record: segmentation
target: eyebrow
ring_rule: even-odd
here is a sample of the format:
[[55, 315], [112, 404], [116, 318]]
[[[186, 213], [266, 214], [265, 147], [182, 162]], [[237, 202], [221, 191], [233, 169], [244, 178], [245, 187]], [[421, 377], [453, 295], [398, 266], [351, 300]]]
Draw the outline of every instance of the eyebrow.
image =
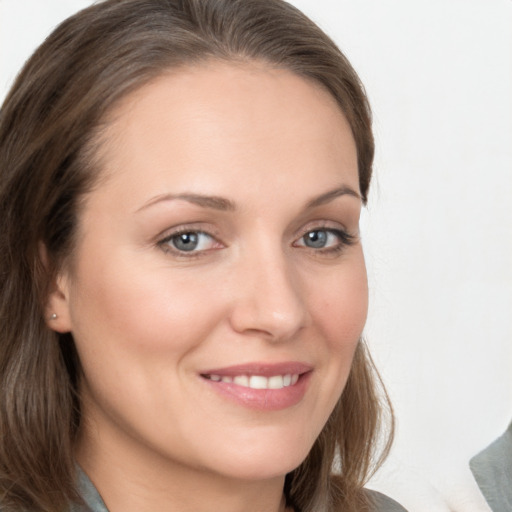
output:
[[351, 188], [347, 186], [343, 186], [327, 192], [309, 201], [306, 206], [306, 209], [309, 209], [324, 205], [325, 204], [330, 202], [340, 196], [347, 195], [354, 197], [361, 200], [361, 195]]
[[180, 194], [164, 194], [155, 197], [141, 207], [137, 211], [143, 210], [155, 204], [163, 201], [182, 200], [195, 204], [201, 207], [223, 211], [234, 211], [236, 208], [234, 203], [227, 199], [217, 196], [209, 196], [200, 194], [188, 193], [184, 193]]
[[[182, 193], [180, 194], [164, 194], [156, 196], [146, 203], [136, 211], [138, 212], [158, 203], [165, 201], [182, 200], [195, 204], [201, 207], [222, 211], [236, 211], [236, 206], [234, 202], [225, 198], [217, 196], [213, 196], [191, 193]], [[361, 199], [361, 195], [351, 188], [346, 186], [342, 186], [315, 197], [306, 204], [306, 210], [321, 206], [328, 203], [341, 196], [346, 195]]]

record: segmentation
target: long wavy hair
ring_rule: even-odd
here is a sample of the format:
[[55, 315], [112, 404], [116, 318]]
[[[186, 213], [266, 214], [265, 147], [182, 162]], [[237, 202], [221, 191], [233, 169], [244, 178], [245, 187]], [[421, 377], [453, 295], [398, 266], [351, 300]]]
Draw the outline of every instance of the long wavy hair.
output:
[[[98, 138], [112, 109], [125, 96], [169, 70], [205, 61], [258, 61], [287, 70], [321, 85], [333, 96], [349, 122], [357, 147], [360, 193], [366, 202], [371, 177], [374, 148], [369, 104], [356, 72], [331, 39], [297, 9], [281, 0], [107, 0], [92, 5], [63, 22], [34, 53], [17, 78], [0, 111], [0, 500], [3, 510], [45, 512], [65, 510], [71, 501], [80, 501], [76, 488], [74, 447], [81, 420], [79, 389], [80, 363], [70, 334], [56, 334], [45, 323], [45, 305], [50, 287], [60, 266], [72, 254], [81, 200], [94, 186], [101, 186], [101, 171], [96, 154]], [[388, 451], [392, 434], [392, 414], [389, 401], [362, 340], [357, 348], [348, 382], [335, 408], [305, 461], [285, 478], [285, 494], [288, 504], [301, 512], [361, 511], [369, 505], [361, 487]]]

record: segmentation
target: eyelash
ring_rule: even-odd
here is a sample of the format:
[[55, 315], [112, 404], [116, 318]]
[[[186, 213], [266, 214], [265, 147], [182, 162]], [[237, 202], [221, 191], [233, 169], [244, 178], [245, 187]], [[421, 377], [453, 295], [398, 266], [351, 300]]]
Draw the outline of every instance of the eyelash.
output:
[[[334, 255], [340, 253], [348, 247], [354, 245], [357, 241], [357, 237], [348, 233], [344, 230], [325, 226], [319, 226], [304, 231], [298, 241], [303, 241], [308, 234], [322, 232], [335, 236], [339, 240], [333, 247], [314, 248], [303, 245], [298, 245], [301, 247], [312, 250], [313, 252], [328, 255]], [[294, 246], [297, 246], [297, 242], [294, 242]]]
[[[323, 226], [319, 226], [311, 229], [304, 230], [302, 235], [292, 244], [295, 247], [302, 247], [311, 251], [317, 254], [336, 254], [341, 252], [347, 247], [354, 245], [358, 238], [341, 229], [337, 229]], [[172, 240], [184, 235], [203, 235], [210, 238], [214, 244], [219, 244], [218, 250], [223, 246], [214, 235], [200, 229], [188, 228], [184, 227], [173, 232], [159, 241], [157, 245], [166, 253], [172, 253], [178, 257], [189, 259], [196, 258], [203, 256], [208, 252], [218, 248], [213, 248], [198, 250], [194, 249], [190, 251], [182, 250], [172, 246]], [[297, 245], [299, 241], [303, 241], [307, 235], [316, 232], [323, 232], [337, 237], [338, 243], [331, 247], [320, 247], [318, 248], [310, 247], [304, 244]]]

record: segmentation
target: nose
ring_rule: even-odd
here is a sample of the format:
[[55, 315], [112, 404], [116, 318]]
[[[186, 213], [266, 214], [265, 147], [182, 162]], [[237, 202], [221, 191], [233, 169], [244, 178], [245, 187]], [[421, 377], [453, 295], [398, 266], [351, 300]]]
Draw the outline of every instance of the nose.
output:
[[233, 296], [233, 305], [230, 318], [232, 328], [239, 333], [249, 334], [262, 337], [273, 342], [287, 341], [308, 324], [308, 311], [301, 280], [297, 272], [282, 254], [274, 255], [263, 255], [259, 254], [245, 260], [234, 278], [233, 285], [235, 289]]

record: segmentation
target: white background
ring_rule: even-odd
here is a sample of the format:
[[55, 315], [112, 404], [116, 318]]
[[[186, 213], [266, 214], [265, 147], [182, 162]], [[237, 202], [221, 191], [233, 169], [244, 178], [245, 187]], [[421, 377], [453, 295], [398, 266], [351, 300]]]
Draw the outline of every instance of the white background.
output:
[[[296, 0], [292, 1], [325, 29], [345, 52], [364, 81], [374, 110], [377, 148], [376, 171], [370, 203], [362, 222], [370, 278], [371, 306], [366, 335], [395, 405], [398, 424], [396, 440], [390, 459], [371, 484], [397, 498], [413, 512], [486, 510], [473, 490], [466, 461], [505, 430], [512, 414], [512, 0]], [[61, 19], [91, 2], [79, 0], [0, 0], [0, 99], [4, 94], [24, 60]]]

